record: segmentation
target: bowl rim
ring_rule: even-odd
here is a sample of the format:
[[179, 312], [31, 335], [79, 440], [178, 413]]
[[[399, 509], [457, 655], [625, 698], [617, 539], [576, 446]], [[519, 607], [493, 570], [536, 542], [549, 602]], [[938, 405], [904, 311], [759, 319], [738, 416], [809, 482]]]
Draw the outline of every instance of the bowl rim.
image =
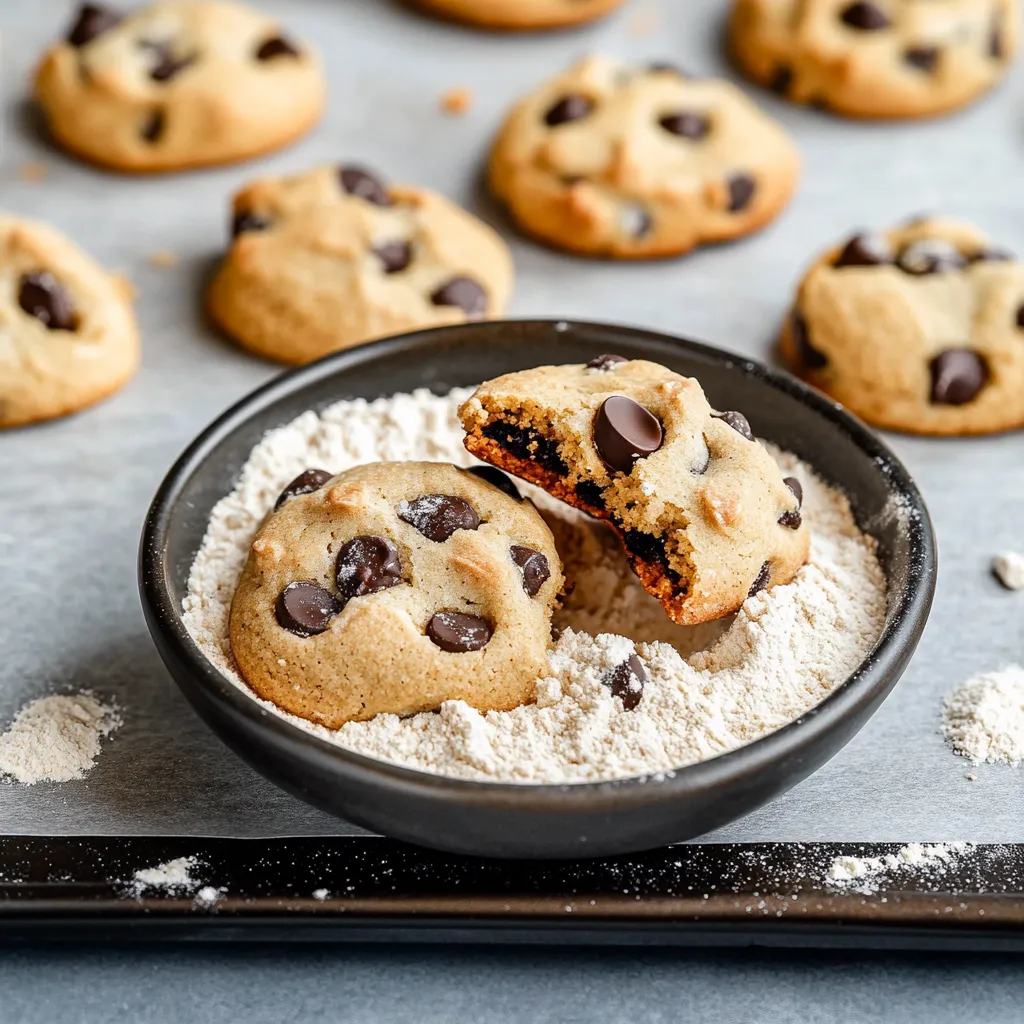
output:
[[[465, 805], [477, 801], [511, 806], [556, 804], [563, 811], [568, 798], [579, 809], [595, 810], [627, 789], [638, 800], [659, 800], [681, 792], [707, 791], [799, 754], [849, 718], [880, 701], [895, 684], [890, 665], [905, 665], [923, 632], [934, 594], [937, 571], [937, 547], [931, 520], [922, 495], [902, 462], [867, 426], [841, 406], [788, 373], [748, 357], [701, 342], [632, 325], [562, 318], [512, 318], [423, 329], [393, 336], [328, 355], [312, 363], [283, 372], [236, 401], [198, 434], [166, 473], [147, 511], [139, 551], [139, 587], [149, 629], [156, 630], [221, 711], [242, 719], [251, 730], [269, 733], [270, 744], [298, 750], [340, 776], [373, 776], [375, 782], [437, 799], [446, 796]], [[689, 354], [758, 380], [794, 398], [841, 430], [873, 463], [905, 511], [911, 572], [906, 586], [895, 594], [890, 590], [885, 626], [876, 644], [857, 668], [820, 703], [770, 734], [710, 759], [662, 772], [602, 781], [543, 783], [475, 780], [437, 774], [370, 757], [329, 741], [264, 708], [256, 697], [227, 678], [213, 665], [185, 627], [168, 587], [164, 556], [168, 529], [180, 494], [201, 464], [232, 432], [281, 399], [356, 365], [434, 344], [438, 338], [470, 327], [474, 332], [497, 333], [513, 325], [518, 328], [620, 333], [623, 338]]]

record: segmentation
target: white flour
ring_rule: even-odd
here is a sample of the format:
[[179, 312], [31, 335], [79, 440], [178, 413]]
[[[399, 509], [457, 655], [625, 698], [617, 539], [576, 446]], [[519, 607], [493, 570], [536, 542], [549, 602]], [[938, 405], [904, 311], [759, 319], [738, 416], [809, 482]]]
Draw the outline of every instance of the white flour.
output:
[[44, 781], [63, 782], [82, 778], [93, 766], [101, 751], [101, 742], [122, 723], [116, 708], [103, 703], [92, 693], [86, 691], [75, 695], [56, 695], [33, 700], [21, 709], [0, 738], [0, 774], [29, 785]]
[[[603, 780], [664, 772], [732, 750], [782, 727], [822, 701], [865, 659], [881, 633], [885, 611], [884, 580], [871, 542], [856, 529], [846, 500], [790, 454], [772, 452], [787, 474], [800, 476], [804, 486], [804, 514], [812, 532], [811, 560], [793, 583], [756, 595], [735, 617], [695, 628], [676, 626], [636, 580], [610, 531], [522, 484], [551, 524], [575, 591], [555, 621], [565, 630], [550, 657], [548, 675], [537, 683], [537, 702], [508, 712], [479, 713], [460, 701], [447, 702], [440, 711], [404, 718], [388, 714], [332, 732], [259, 703], [325, 739], [372, 756], [426, 771], [472, 779], [540, 783]], [[251, 454], [234, 491], [215, 506], [206, 536], [192, 568], [184, 609], [186, 626], [215, 666], [244, 689], [230, 653], [228, 622], [231, 598], [254, 535], [284, 485], [309, 466], [337, 472], [373, 460], [423, 459], [472, 465], [455, 412], [468, 391], [437, 397], [423, 390], [370, 403], [360, 400], [337, 403], [318, 416], [311, 411], [267, 435]], [[649, 675], [639, 706], [627, 713], [599, 679], [634, 651], [634, 641]]]
[[942, 718], [942, 732], [957, 753], [968, 758], [975, 764], [983, 762], [1004, 763], [1016, 766], [1024, 762], [1024, 667], [1012, 665], [998, 671], [973, 677], [958, 688], [945, 701]]
[[200, 881], [192, 877], [192, 872], [199, 864], [194, 856], [176, 858], [151, 868], [138, 870], [133, 876], [131, 891], [137, 895], [148, 889], [160, 889], [171, 892], [189, 892], [201, 885]]
[[869, 895], [888, 887], [902, 875], [910, 875], [936, 882], [965, 854], [973, 850], [973, 844], [965, 842], [949, 842], [934, 844], [912, 843], [902, 847], [897, 853], [876, 857], [837, 856], [832, 861], [828, 881], [830, 887]]

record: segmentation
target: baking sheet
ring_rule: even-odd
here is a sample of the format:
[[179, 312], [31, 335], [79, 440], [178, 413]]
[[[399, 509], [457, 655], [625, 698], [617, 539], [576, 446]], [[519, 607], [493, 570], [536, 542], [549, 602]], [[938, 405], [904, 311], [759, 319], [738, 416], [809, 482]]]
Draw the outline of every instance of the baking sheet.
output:
[[[332, 100], [318, 132], [287, 152], [248, 166], [137, 181], [81, 167], [50, 148], [25, 94], [34, 56], [65, 26], [72, 3], [41, 0], [0, 6], [3, 108], [0, 207], [50, 221], [135, 283], [145, 350], [142, 373], [117, 399], [74, 419], [0, 435], [0, 720], [7, 721], [25, 701], [55, 691], [91, 688], [122, 705], [125, 722], [85, 781], [54, 786], [0, 786], [0, 831], [27, 834], [267, 836], [347, 834], [359, 831], [308, 807], [259, 778], [220, 743], [193, 714], [159, 662], [143, 622], [135, 584], [136, 545], [147, 504], [173, 458], [211, 418], [278, 370], [223, 341], [202, 317], [200, 291], [223, 247], [228, 195], [253, 176], [298, 171], [318, 161], [361, 160], [389, 177], [438, 188], [496, 224], [511, 241], [520, 278], [510, 315], [576, 317], [633, 323], [696, 337], [763, 360], [802, 269], [816, 251], [860, 225], [881, 226], [913, 212], [946, 212], [971, 218], [1005, 244], [1024, 254], [1024, 205], [1018, 185], [1024, 171], [1020, 67], [998, 93], [954, 118], [916, 124], [858, 125], [787, 105], [750, 86], [751, 94], [790, 128], [805, 158], [805, 174], [795, 201], [782, 218], [756, 238], [669, 262], [623, 266], [568, 258], [518, 238], [478, 185], [487, 143], [509, 102], [586, 51], [603, 50], [639, 60], [671, 59], [696, 73], [728, 74], [719, 47], [723, 3], [716, 0], [637, 0], [603, 24], [579, 32], [533, 37], [490, 36], [430, 21], [383, 0], [253, 0], [325, 52]], [[925, 492], [939, 534], [941, 569], [934, 614], [915, 661], [879, 714], [834, 760], [783, 799], [708, 837], [720, 841], [1015, 841], [1024, 839], [1024, 776], [1009, 768], [970, 765], [949, 753], [937, 731], [942, 696], [968, 676], [1024, 657], [1024, 596], [1004, 592], [987, 571], [993, 552], [1023, 546], [1024, 432], [1003, 437], [954, 442], [888, 437]], [[476, 101], [469, 116], [453, 120], [438, 113], [437, 96], [453, 86], [469, 86]], [[22, 181], [18, 169], [27, 161], [45, 165], [43, 182]], [[178, 256], [175, 267], [153, 267], [146, 256], [166, 249]]]

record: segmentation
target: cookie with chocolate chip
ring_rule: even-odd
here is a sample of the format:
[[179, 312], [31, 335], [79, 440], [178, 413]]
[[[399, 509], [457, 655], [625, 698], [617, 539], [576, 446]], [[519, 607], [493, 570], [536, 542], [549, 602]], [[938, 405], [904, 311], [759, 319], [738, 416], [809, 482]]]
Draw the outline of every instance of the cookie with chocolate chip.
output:
[[490, 187], [523, 229], [553, 246], [581, 253], [622, 259], [676, 255], [701, 244], [734, 238], [760, 229], [781, 211], [794, 189], [799, 169], [798, 153], [781, 127], [761, 112], [736, 88], [725, 81], [691, 78], [669, 65], [628, 66], [612, 58], [596, 57], [583, 60], [521, 101], [506, 120], [490, 156]]
[[551, 532], [533, 506], [475, 474], [444, 463], [374, 463], [331, 477], [314, 468], [288, 485], [254, 541], [231, 607], [230, 636], [235, 659], [253, 691], [287, 711], [330, 728], [383, 713], [404, 715], [437, 709], [447, 700], [461, 699], [480, 710], [507, 710], [533, 701], [551, 642], [551, 617], [565, 583]]
[[127, 283], [102, 269], [65, 237], [47, 225], [0, 213], [0, 429], [53, 418], [80, 410], [114, 393], [133, 376], [139, 359], [139, 340]]
[[754, 0], [735, 0], [730, 25], [731, 46], [737, 61], [748, 76], [795, 102], [812, 103], [846, 116], [876, 118], [922, 117], [942, 113], [965, 105], [996, 84], [1008, 70], [1019, 45], [1021, 19], [1018, 0]]
[[554, 496], [610, 524], [619, 535], [635, 573], [677, 624], [695, 624], [735, 612], [749, 596], [765, 588], [790, 582], [808, 557], [809, 535], [801, 515], [802, 489], [799, 480], [784, 477], [741, 411], [713, 411], [698, 382], [651, 362], [602, 356], [585, 365], [549, 366], [509, 374], [481, 385], [460, 410], [468, 450], [477, 457], [540, 486]]
[[782, 352], [797, 373], [875, 426], [922, 434], [956, 435], [989, 433], [1024, 426], [1024, 265], [969, 224], [949, 219], [923, 218], [881, 232], [860, 232], [824, 253], [805, 275], [781, 336]]
[[208, 305], [215, 320], [241, 344], [269, 358], [288, 363], [302, 363], [369, 340], [414, 329], [496, 317], [503, 312], [512, 287], [513, 267], [507, 247], [492, 229], [441, 195], [421, 188], [386, 184], [367, 168], [353, 163], [318, 168], [298, 176], [259, 180], [242, 189], [233, 200], [231, 247], [209, 290]]
[[513, 31], [524, 31], [567, 27], [595, 20], [621, 5], [624, 0], [407, 0], [414, 6], [446, 18], [483, 28]]
[[325, 97], [325, 81], [313, 49], [289, 35], [274, 19], [229, 0], [161, 0], [129, 11], [105, 4], [80, 3], [62, 40], [47, 50], [35, 74], [35, 93], [58, 143], [88, 161], [127, 172], [159, 172], [246, 159], [282, 147], [307, 132], [320, 117]]

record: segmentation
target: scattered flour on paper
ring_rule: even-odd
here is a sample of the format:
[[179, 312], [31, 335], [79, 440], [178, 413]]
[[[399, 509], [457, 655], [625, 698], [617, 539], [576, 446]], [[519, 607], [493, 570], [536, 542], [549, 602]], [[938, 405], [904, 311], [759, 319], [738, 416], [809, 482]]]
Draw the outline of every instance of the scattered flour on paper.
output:
[[131, 890], [136, 896], [149, 889], [159, 889], [171, 892], [191, 892], [202, 883], [193, 877], [192, 872], [200, 865], [194, 856], [176, 858], [153, 867], [139, 870], [134, 874], [131, 885]]
[[937, 881], [963, 856], [974, 849], [974, 844], [958, 841], [933, 844], [909, 843], [896, 853], [877, 857], [838, 856], [833, 859], [829, 872], [828, 883], [831, 888], [871, 895], [898, 882], [901, 875]]
[[963, 683], [945, 701], [942, 714], [942, 732], [955, 751], [975, 764], [983, 762], [1002, 763], [1017, 766], [1024, 762], [1024, 666], [1011, 665], [997, 671], [976, 676]]
[[64, 782], [82, 778], [90, 771], [101, 751], [101, 742], [120, 726], [121, 720], [118, 710], [114, 705], [104, 703], [92, 692], [84, 691], [74, 695], [53, 695], [33, 700], [21, 708], [5, 731], [0, 736], [0, 774], [29, 786], [43, 781]]
[[[386, 714], [333, 731], [287, 714], [260, 700], [261, 705], [327, 740], [371, 756], [425, 771], [471, 779], [531, 783], [583, 782], [662, 773], [733, 750], [791, 722], [826, 698], [869, 654], [883, 629], [886, 604], [884, 582], [872, 541], [857, 530], [846, 499], [792, 455], [771, 450], [786, 474], [800, 476], [804, 486], [804, 514], [812, 532], [811, 559], [794, 582], [751, 597], [736, 616], [698, 627], [677, 626], [639, 585], [610, 530], [563, 506], [536, 489], [521, 485], [550, 523], [575, 591], [555, 618], [563, 633], [550, 655], [548, 675], [538, 681], [536, 703], [505, 712], [480, 713], [461, 701], [446, 702], [439, 711], [402, 718]], [[438, 397], [425, 390], [383, 399], [342, 401], [317, 414], [311, 411], [267, 434], [251, 453], [234, 490], [217, 504], [191, 572], [183, 608], [186, 627], [215, 666], [248, 693], [231, 656], [228, 627], [231, 598], [254, 536], [284, 485], [309, 466], [339, 471], [372, 461], [421, 459], [471, 465], [455, 410], [470, 392], [462, 390]], [[649, 677], [640, 706], [627, 713], [600, 680], [635, 649], [646, 664]]]

